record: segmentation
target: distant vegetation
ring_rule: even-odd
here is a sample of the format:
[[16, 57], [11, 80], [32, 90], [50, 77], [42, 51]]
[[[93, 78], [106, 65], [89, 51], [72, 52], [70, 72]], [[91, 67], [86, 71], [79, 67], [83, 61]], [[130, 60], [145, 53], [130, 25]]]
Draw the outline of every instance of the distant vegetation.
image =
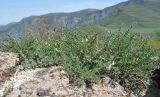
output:
[[48, 67], [56, 65], [63, 66], [69, 77], [71, 82], [77, 85], [81, 85], [85, 83], [88, 87], [92, 86], [92, 83], [95, 83], [103, 78], [107, 76], [118, 82], [123, 86], [124, 86], [126, 90], [131, 91], [138, 95], [140, 91], [146, 88], [149, 84], [149, 76], [154, 69], [159, 68], [160, 64], [159, 51], [148, 44], [148, 40], [146, 37], [130, 32], [131, 28], [125, 31], [120, 30], [115, 33], [107, 31], [104, 28], [93, 26], [84, 26], [78, 29], [72, 30], [73, 31], [64, 30], [59, 33], [55, 33], [47, 35], [46, 37], [40, 38], [33, 35], [24, 37], [20, 40], [16, 40], [10, 37], [5, 43], [0, 46], [2, 50], [11, 51], [15, 52], [20, 54], [21, 60], [21, 64], [25, 69], [30, 68], [44, 67]]

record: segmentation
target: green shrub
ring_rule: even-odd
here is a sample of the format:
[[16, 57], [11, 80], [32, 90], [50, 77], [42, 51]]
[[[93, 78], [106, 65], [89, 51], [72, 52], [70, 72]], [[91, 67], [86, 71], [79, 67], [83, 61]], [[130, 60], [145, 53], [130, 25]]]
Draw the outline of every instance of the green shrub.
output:
[[159, 67], [159, 63], [157, 61], [159, 60], [153, 60], [154, 57], [158, 57], [158, 54], [157, 54], [155, 49], [148, 45], [148, 39], [144, 38], [146, 37], [139, 36], [133, 33], [132, 34], [129, 28], [128, 31], [124, 32], [118, 31], [117, 33], [113, 33], [113, 34], [110, 38], [106, 43], [107, 44], [106, 48], [108, 49], [110, 56], [112, 56], [112, 58], [115, 64], [113, 66], [111, 70], [114, 73], [111, 73], [111, 75], [109, 71], [109, 76], [110, 74], [112, 78], [118, 82], [127, 89], [134, 91], [134, 93], [139, 94], [139, 92], [145, 88], [149, 83], [149, 75], [151, 72], [153, 70]]
[[[124, 31], [119, 30], [119, 31], [115, 33], [111, 32], [102, 32], [101, 34], [99, 30], [92, 32], [93, 31], [88, 29], [86, 33], [83, 28], [83, 30], [78, 29], [78, 30], [69, 31], [69, 32], [65, 31], [57, 36], [54, 33], [50, 39], [45, 39], [39, 38], [32, 36], [26, 37], [19, 41], [13, 39], [9, 39], [4, 45], [0, 45], [3, 50], [13, 51], [19, 53], [21, 57], [21, 63], [24, 67], [28, 68], [45, 67], [49, 67], [53, 65], [61, 65], [65, 70], [68, 74], [71, 81], [78, 85], [81, 85], [85, 83], [88, 87], [102, 78], [107, 76], [118, 82], [128, 90], [133, 92], [138, 95], [140, 91], [147, 87], [149, 83], [149, 76], [152, 71], [160, 66], [159, 57], [159, 50], [157, 50], [148, 45], [148, 41], [143, 35], [143, 37], [130, 31], [131, 29]], [[104, 31], [106, 30], [101, 30]]]
[[69, 74], [71, 76], [70, 78], [79, 84], [86, 83], [92, 83], [101, 78], [99, 77], [105, 76], [106, 68], [109, 64], [106, 63], [110, 60], [107, 60], [107, 54], [104, 54], [108, 51], [106, 50], [105, 49], [105, 42], [101, 40], [98, 34], [84, 33], [79, 33], [73, 32], [75, 33], [68, 33], [63, 36], [61, 40], [60, 47], [58, 48], [60, 52], [62, 59], [62, 61], [61, 61], [64, 68]]
[[160, 64], [155, 60], [155, 57], [159, 58], [158, 57], [156, 50], [149, 46], [147, 42], [148, 40], [144, 38], [146, 37], [139, 36], [133, 33], [132, 34], [129, 28], [128, 30], [123, 32], [119, 31], [116, 33], [90, 33], [92, 32], [86, 33], [82, 33], [78, 32], [70, 33], [65, 34], [62, 38], [58, 50], [60, 52], [62, 61], [61, 61], [64, 68], [68, 73], [71, 79], [75, 82], [79, 84], [85, 83], [90, 86], [92, 82], [93, 83], [99, 80], [105, 76], [108, 76], [118, 82], [128, 90], [131, 90], [138, 95], [140, 91], [146, 88], [149, 83], [149, 75], [151, 71], [159, 67]]
[[20, 54], [21, 60], [21, 65], [22, 65], [26, 68], [31, 68], [44, 67], [48, 67], [52, 65], [55, 65], [57, 62], [57, 60], [54, 55], [56, 54], [54, 49], [56, 44], [53, 39], [51, 40], [47, 40], [41, 39], [37, 37], [33, 36], [27, 36], [20, 40], [16, 40], [12, 38], [9, 38], [6, 42], [5, 40], [5, 44], [1, 45], [1, 48], [4, 50], [15, 52], [19, 54]]

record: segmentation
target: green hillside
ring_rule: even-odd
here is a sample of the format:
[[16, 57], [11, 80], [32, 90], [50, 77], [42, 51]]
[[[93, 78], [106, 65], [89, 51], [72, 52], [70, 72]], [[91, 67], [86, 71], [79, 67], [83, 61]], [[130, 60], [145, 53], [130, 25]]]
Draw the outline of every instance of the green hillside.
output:
[[124, 10], [117, 16], [115, 16], [111, 19], [109, 24], [108, 27], [112, 29], [112, 28], [116, 28], [121, 26], [123, 27], [127, 27], [133, 24], [135, 28], [135, 30], [142, 31], [148, 31], [146, 32], [154, 31], [152, 32], [160, 30], [159, 28], [160, 22], [160, 11], [158, 11], [160, 8], [160, 2], [158, 1], [154, 2], [156, 1], [147, 1], [142, 5], [135, 4], [131, 5], [130, 5], [123, 7]]

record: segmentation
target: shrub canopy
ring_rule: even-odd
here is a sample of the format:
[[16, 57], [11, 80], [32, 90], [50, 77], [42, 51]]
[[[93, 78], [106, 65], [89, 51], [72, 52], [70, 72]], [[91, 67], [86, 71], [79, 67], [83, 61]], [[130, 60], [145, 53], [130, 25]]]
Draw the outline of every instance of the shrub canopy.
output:
[[148, 45], [148, 41], [143, 35], [143, 37], [137, 34], [133, 33], [129, 29], [126, 31], [119, 31], [115, 33], [109, 32], [100, 32], [100, 30], [93, 32], [89, 32], [92, 30], [88, 30], [87, 32], [79, 30], [69, 31], [65, 31], [58, 35], [54, 34], [48, 39], [43, 39], [37, 38], [33, 36], [26, 37], [19, 41], [12, 39], [10, 39], [4, 44], [0, 46], [4, 50], [13, 51], [18, 53], [21, 55], [22, 65], [27, 68], [48, 67], [54, 65], [61, 65], [66, 71], [71, 81], [72, 81], [76, 84], [81, 85], [84, 83], [88, 86], [98, 81], [107, 76], [118, 82], [128, 90], [130, 90], [137, 94], [143, 89], [146, 88], [149, 83], [149, 76], [152, 71], [160, 66], [159, 50], [157, 50]]

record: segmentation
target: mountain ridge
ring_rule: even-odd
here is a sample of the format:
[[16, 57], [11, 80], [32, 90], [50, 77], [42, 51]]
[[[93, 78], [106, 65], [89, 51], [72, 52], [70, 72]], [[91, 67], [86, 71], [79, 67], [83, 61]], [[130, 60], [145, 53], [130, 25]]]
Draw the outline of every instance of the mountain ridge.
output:
[[5, 26], [0, 26], [0, 35], [5, 34], [9, 34], [15, 37], [23, 36], [26, 32], [42, 33], [49, 32], [55, 32], [56, 27], [64, 27], [70, 29], [79, 27], [86, 24], [95, 24], [111, 28], [114, 28], [121, 25], [121, 24], [125, 24], [127, 28], [127, 26], [137, 22], [137, 27], [142, 27], [146, 28], [150, 27], [157, 28], [160, 23], [160, 16], [159, 18], [160, 13], [158, 10], [160, 7], [160, 2], [157, 0], [128, 0], [128, 1], [120, 3], [116, 5], [102, 9], [103, 10], [95, 9], [91, 9], [91, 8], [69, 13], [49, 13], [44, 15], [36, 16], [32, 16], [25, 18], [24, 18], [19, 22], [8, 24]]

